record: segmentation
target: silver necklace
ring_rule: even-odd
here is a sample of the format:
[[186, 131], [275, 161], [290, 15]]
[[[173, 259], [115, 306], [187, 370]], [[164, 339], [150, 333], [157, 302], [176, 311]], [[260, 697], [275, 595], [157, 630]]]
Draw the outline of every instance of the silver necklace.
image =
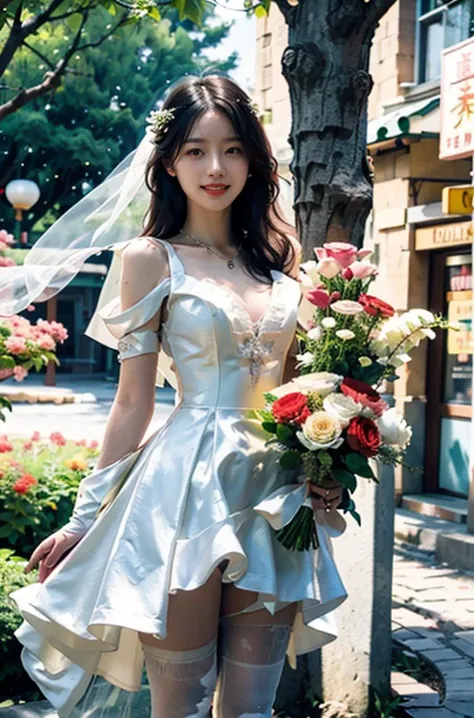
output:
[[241, 250], [241, 245], [239, 246], [235, 255], [231, 259], [221, 254], [209, 245], [194, 237], [190, 235], [185, 234], [181, 228], [179, 231], [181, 235], [185, 238], [195, 242], [199, 246], [205, 248], [209, 253], [214, 255], [226, 261], [228, 268], [232, 270], [235, 268], [235, 261], [239, 255]]

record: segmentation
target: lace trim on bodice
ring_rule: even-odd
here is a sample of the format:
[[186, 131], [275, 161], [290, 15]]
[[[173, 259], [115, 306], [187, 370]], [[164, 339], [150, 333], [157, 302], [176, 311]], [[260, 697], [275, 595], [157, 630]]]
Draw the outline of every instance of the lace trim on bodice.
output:
[[256, 386], [259, 380], [262, 368], [267, 363], [273, 361], [273, 351], [277, 340], [281, 333], [287, 310], [285, 298], [285, 280], [287, 279], [283, 273], [272, 271], [273, 282], [268, 306], [259, 320], [253, 321], [245, 305], [238, 295], [212, 279], [205, 278], [201, 281], [211, 284], [221, 291], [224, 303], [224, 310], [228, 316], [239, 354], [242, 359], [247, 362], [252, 385]]

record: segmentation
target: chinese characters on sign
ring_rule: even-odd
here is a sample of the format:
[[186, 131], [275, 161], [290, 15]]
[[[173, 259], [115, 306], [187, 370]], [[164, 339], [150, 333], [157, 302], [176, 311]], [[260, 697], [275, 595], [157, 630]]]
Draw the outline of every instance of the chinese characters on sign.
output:
[[471, 156], [474, 152], [474, 37], [465, 42], [445, 50], [442, 55], [441, 104], [441, 118], [440, 159], [453, 159]]

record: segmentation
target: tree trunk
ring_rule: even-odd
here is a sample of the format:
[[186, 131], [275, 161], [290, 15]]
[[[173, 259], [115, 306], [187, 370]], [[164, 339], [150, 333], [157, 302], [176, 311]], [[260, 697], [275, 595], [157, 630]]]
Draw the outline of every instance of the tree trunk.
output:
[[[369, 72], [370, 47], [379, 21], [396, 0], [299, 0], [298, 4], [289, 4], [288, 0], [274, 0], [284, 15], [289, 31], [289, 44], [282, 56], [282, 72], [288, 84], [292, 111], [292, 123], [289, 141], [294, 153], [290, 167], [294, 180], [294, 205], [297, 229], [305, 260], [314, 258], [313, 248], [329, 241], [346, 241], [362, 247], [366, 221], [372, 206], [373, 187], [367, 157], [367, 99], [374, 84]], [[329, 701], [327, 710], [331, 715], [346, 716], [355, 714], [359, 716], [370, 716], [374, 688], [382, 695], [389, 694], [390, 656], [390, 579], [376, 597], [359, 586], [347, 582], [354, 603], [365, 607], [367, 620], [382, 616], [380, 628], [386, 644], [377, 657], [376, 633], [369, 629], [365, 638], [368, 645], [358, 646], [351, 633], [342, 626], [336, 654], [341, 653], [341, 675], [345, 678], [334, 686], [330, 676], [315, 666], [325, 658], [317, 653], [299, 656], [297, 673], [286, 667], [279, 687], [275, 709], [296, 718], [313, 714], [304, 698], [314, 690]], [[357, 535], [359, 550], [370, 553], [370, 548], [385, 540], [387, 561], [391, 560], [391, 532], [376, 522], [371, 503], [366, 509], [369, 531]], [[333, 694], [338, 695], [340, 703], [334, 703]], [[350, 670], [361, 675], [349, 677]], [[369, 571], [376, 572], [372, 563]], [[348, 551], [347, 544], [341, 552]]]
[[372, 187], [366, 149], [367, 119], [367, 99], [373, 84], [369, 71], [370, 46], [379, 20], [396, 0], [303, 0], [292, 6], [285, 0], [275, 0], [289, 26], [289, 45], [282, 56], [282, 72], [288, 83], [292, 109], [292, 124], [289, 142], [295, 152], [290, 167], [294, 178], [296, 223], [305, 258], [312, 258], [312, 249], [328, 241], [347, 241], [361, 247], [367, 218], [372, 205]]

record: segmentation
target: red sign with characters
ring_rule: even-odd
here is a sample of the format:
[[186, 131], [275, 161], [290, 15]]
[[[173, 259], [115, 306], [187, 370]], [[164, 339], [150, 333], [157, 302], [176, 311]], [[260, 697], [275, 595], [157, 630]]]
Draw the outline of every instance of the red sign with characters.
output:
[[442, 52], [441, 108], [440, 159], [453, 159], [467, 157], [474, 154], [474, 37], [464, 42], [449, 48]]

